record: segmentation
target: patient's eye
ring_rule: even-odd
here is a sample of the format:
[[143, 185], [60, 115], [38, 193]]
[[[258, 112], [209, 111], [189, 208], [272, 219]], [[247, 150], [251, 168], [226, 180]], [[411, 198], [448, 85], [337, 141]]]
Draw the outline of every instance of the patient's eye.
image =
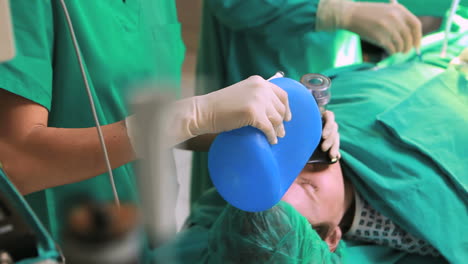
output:
[[311, 180], [304, 177], [298, 177], [296, 180], [297, 183], [301, 185], [310, 185], [313, 189], [314, 191], [318, 191], [318, 187], [317, 187], [316, 183], [315, 183]]

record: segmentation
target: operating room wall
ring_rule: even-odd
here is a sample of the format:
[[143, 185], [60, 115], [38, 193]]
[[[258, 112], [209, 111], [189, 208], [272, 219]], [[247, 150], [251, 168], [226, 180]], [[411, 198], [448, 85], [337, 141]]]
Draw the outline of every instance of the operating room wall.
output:
[[[183, 65], [182, 88], [182, 96], [186, 97], [194, 95], [194, 87], [196, 58], [197, 56], [198, 39], [200, 28], [201, 6], [201, 0], [176, 0], [179, 19], [182, 25], [182, 35], [186, 48], [185, 60]], [[177, 226], [180, 228], [189, 213], [189, 197], [191, 165], [191, 159], [192, 155], [191, 151], [179, 150], [174, 150], [174, 154], [176, 162], [179, 187], [178, 204], [177, 202], [176, 213]]]

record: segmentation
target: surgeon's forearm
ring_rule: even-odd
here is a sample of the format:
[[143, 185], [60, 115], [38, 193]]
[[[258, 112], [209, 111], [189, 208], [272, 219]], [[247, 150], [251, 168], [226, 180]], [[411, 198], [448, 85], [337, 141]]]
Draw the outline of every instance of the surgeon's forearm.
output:
[[[76, 182], [91, 178], [107, 171], [96, 127], [71, 129], [47, 127], [39, 125], [31, 129], [27, 137], [12, 144], [0, 141], [0, 160], [11, 179], [23, 194], [25, 194], [52, 187]], [[123, 122], [118, 122], [102, 127], [112, 168], [116, 168], [135, 159], [135, 155], [133, 151]]]

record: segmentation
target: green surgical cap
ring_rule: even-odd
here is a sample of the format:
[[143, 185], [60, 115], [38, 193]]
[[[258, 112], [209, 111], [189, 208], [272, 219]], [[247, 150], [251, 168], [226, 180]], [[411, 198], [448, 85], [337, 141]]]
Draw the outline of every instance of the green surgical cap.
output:
[[209, 232], [208, 237], [208, 263], [313, 263], [342, 263], [343, 249], [342, 241], [335, 253], [329, 251], [327, 244], [323, 241], [305, 218], [289, 204], [282, 201], [271, 209], [256, 213], [242, 211], [231, 206], [226, 207]]

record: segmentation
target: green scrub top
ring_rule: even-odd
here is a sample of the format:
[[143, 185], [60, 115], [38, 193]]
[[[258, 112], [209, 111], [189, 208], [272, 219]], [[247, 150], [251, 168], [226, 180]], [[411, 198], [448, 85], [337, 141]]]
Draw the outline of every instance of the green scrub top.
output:
[[[266, 0], [252, 0], [248, 1], [236, 0], [225, 1], [217, 0], [206, 0], [203, 5], [202, 30], [198, 57], [196, 90], [196, 94], [205, 94], [219, 89], [240, 81], [252, 75], [259, 75], [265, 78], [269, 78], [278, 71], [284, 71], [287, 77], [299, 80], [301, 76], [307, 73], [320, 72], [326, 69], [361, 62], [362, 58], [359, 38], [356, 34], [343, 30], [332, 32], [315, 32], [315, 23], [318, 0], [290, 0], [286, 1]], [[193, 159], [192, 172], [191, 201], [195, 202], [203, 192], [212, 186], [207, 167], [207, 153], [196, 152]]]
[[[174, 1], [129, 0], [125, 1], [113, 0], [84, 0], [80, 1], [66, 1], [82, 53], [86, 70], [95, 101], [98, 115], [103, 126], [122, 120], [129, 114], [126, 105], [130, 89], [137, 82], [150, 79], [157, 82], [164, 82], [164, 87], [171, 87], [173, 93], [179, 94], [179, 84], [184, 51]], [[14, 0], [11, 5], [17, 52], [16, 58], [0, 66], [0, 88], [4, 89], [42, 105], [49, 110], [49, 126], [63, 128], [82, 128], [95, 126], [92, 116], [83, 81], [62, 8], [58, 0]], [[64, 209], [71, 206], [70, 199], [78, 195], [90, 195], [99, 200], [109, 200], [113, 198], [112, 192], [107, 173], [81, 182], [48, 189], [27, 195], [26, 199], [54, 238], [59, 239], [60, 230], [64, 222]], [[122, 201], [133, 201], [138, 197], [132, 166], [129, 164], [113, 170], [118, 192]]]

